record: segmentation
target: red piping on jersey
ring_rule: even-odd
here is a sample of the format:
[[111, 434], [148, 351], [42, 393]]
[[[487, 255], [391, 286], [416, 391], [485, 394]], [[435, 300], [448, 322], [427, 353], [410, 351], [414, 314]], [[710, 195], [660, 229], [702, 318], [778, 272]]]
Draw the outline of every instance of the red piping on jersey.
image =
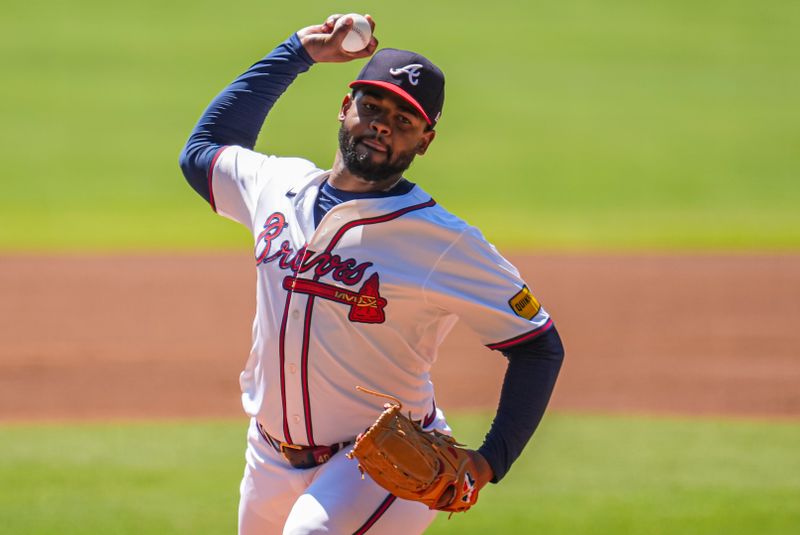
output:
[[434, 206], [437, 202], [431, 198], [427, 202], [410, 206], [386, 215], [352, 221], [344, 225], [338, 230], [325, 250], [329, 254], [333, 248], [341, 238], [345, 232], [356, 226], [380, 223], [395, 219], [412, 211]]
[[209, 167], [208, 174], [208, 178], [209, 202], [212, 209], [216, 213], [216, 207], [214, 198], [212, 181], [213, 177], [213, 173], [215, 165], [218, 159], [222, 153], [228, 146], [223, 146], [218, 149], [213, 158]]
[[310, 393], [307, 387], [308, 369], [308, 350], [310, 334], [310, 328], [314, 297], [309, 295], [307, 303], [304, 322], [302, 349], [301, 372], [303, 389], [303, 403], [307, 437], [309, 446], [315, 446], [311, 421]]
[[487, 348], [494, 350], [500, 350], [509, 348], [527, 341], [529, 341], [539, 336], [551, 328], [553, 324], [551, 317], [545, 324], [531, 331], [513, 338], [500, 342], [492, 344], [487, 344]]
[[[293, 444], [289, 429], [287, 415], [287, 406], [285, 390], [285, 336], [287, 320], [292, 294], [291, 289], [288, 289], [281, 324], [279, 339], [279, 359], [280, 363], [279, 367], [280, 377], [283, 426], [285, 441], [289, 444]], [[303, 245], [304, 252], [293, 272], [293, 277], [296, 278], [301, 265], [312, 252], [306, 249]], [[304, 344], [307, 344], [305, 329], [304, 327]], [[307, 311], [307, 317], [310, 317], [308, 310]]]
[[[305, 410], [304, 412], [306, 429], [309, 445], [313, 445], [313, 427], [310, 406], [310, 393], [308, 385], [308, 342], [310, 335], [310, 322], [314, 300], [314, 296], [309, 296], [306, 310], [303, 337], [303, 344], [301, 358], [301, 384]], [[437, 202], [432, 198], [425, 202], [411, 206], [380, 216], [352, 221], [342, 226], [335, 234], [324, 251], [329, 254], [338, 242], [347, 231], [357, 226], [364, 226], [386, 222], [400, 217], [410, 212], [434, 206]], [[283, 351], [281, 350], [281, 377], [283, 380]], [[285, 330], [282, 325], [281, 336], [281, 349], [283, 343], [283, 338]], [[316, 273], [312, 280], [317, 281], [321, 276]], [[286, 427], [285, 410], [286, 403], [284, 398], [284, 424]], [[288, 298], [287, 306], [284, 312], [284, 327], [285, 325], [286, 310], [288, 310]], [[288, 296], [293, 292], [288, 289]]]
[[279, 340], [280, 379], [283, 425], [284, 439], [288, 444], [292, 444], [292, 440], [288, 424], [287, 411], [285, 377], [284, 366], [285, 368], [285, 334], [287, 319], [292, 293], [288, 291], [282, 319]]
[[397, 498], [393, 495], [389, 494], [363, 525], [356, 530], [353, 535], [361, 535], [367, 532], [380, 518]]

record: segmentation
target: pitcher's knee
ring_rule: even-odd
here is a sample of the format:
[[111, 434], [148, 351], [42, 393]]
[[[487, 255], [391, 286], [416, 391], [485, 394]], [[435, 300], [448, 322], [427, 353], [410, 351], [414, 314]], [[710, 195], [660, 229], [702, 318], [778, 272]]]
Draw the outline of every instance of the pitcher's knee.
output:
[[304, 495], [295, 504], [287, 519], [283, 529], [283, 535], [310, 535], [323, 534], [330, 535], [342, 532], [347, 532], [340, 530], [341, 526], [336, 526], [329, 512], [324, 509], [319, 503], [308, 495]]

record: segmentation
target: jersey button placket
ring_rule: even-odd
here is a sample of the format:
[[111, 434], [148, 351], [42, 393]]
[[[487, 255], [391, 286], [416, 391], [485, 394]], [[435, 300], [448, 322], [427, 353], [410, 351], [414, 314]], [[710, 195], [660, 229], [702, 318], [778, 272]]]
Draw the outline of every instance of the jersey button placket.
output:
[[285, 340], [285, 357], [283, 370], [286, 387], [286, 415], [293, 442], [302, 444], [306, 442], [306, 435], [304, 421], [302, 417], [303, 407], [302, 378], [299, 372], [302, 349], [302, 342], [304, 327], [304, 316], [301, 311], [305, 309], [307, 297], [295, 292], [292, 296], [287, 320]]

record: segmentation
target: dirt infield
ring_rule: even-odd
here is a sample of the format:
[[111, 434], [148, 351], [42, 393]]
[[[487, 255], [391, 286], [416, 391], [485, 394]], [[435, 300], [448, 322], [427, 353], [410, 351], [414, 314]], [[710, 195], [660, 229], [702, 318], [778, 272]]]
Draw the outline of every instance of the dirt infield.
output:
[[[0, 257], [0, 420], [87, 418], [218, 417], [241, 416], [237, 378], [247, 355], [254, 303], [254, 269], [248, 254], [214, 255], [55, 257]], [[537, 296], [552, 313], [565, 342], [568, 356], [551, 406], [569, 410], [800, 417], [800, 255], [648, 256], [511, 255]], [[495, 406], [505, 365], [501, 355], [483, 348], [472, 333], [459, 326], [449, 338], [433, 371], [439, 404], [447, 408]]]

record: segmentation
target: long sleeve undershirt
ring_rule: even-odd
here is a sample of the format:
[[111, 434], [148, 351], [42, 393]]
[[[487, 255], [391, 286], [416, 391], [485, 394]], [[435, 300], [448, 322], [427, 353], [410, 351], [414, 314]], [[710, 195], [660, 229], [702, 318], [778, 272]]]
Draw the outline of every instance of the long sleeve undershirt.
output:
[[192, 132], [180, 156], [179, 163], [188, 182], [204, 199], [211, 203], [210, 179], [211, 163], [219, 149], [227, 145], [237, 145], [250, 149], [254, 147], [260, 130], [268, 113], [278, 99], [299, 74], [308, 70], [315, 63], [303, 47], [297, 36], [293, 34], [264, 58], [252, 66], [212, 100]]
[[499, 404], [495, 418], [482, 446], [478, 450], [488, 461], [494, 472], [493, 483], [497, 482], [504, 477], [511, 465], [522, 452], [541, 420], [555, 385], [564, 356], [564, 349], [557, 329], [553, 325], [549, 330], [531, 341], [511, 348], [503, 352], [509, 360], [500, 396]]
[[[252, 149], [266, 117], [273, 105], [299, 74], [308, 70], [314, 62], [304, 49], [297, 36], [294, 34], [237, 78], [212, 101], [193, 130], [180, 156], [179, 162], [187, 181], [204, 199], [213, 204], [210, 186], [211, 166], [215, 155], [223, 146], [236, 145]], [[532, 341], [504, 350], [508, 364], [495, 419], [479, 451], [487, 460], [494, 472], [493, 483], [500, 480], [523, 450], [539, 423], [552, 393], [564, 354], [560, 338], [554, 326]], [[331, 208], [340, 202], [358, 197], [358, 194], [323, 188], [323, 193], [317, 198], [315, 210], [317, 221]], [[392, 190], [381, 195], [399, 195], [407, 192], [410, 183], [402, 181]]]

